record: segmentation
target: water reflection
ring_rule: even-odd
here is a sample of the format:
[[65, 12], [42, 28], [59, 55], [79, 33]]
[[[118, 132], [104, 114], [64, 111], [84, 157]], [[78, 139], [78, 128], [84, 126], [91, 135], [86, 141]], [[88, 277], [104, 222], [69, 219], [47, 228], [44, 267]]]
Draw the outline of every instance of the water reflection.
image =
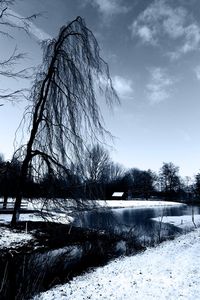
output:
[[[171, 224], [162, 223], [162, 216], [178, 216], [185, 215], [200, 214], [200, 207], [183, 205], [184, 206], [176, 207], [144, 208], [138, 209], [130, 208], [108, 209], [104, 209], [86, 212], [80, 214], [75, 218], [74, 225], [77, 226], [97, 229], [110, 231], [116, 233], [122, 233], [131, 234], [138, 237], [137, 238], [141, 241], [146, 244], [151, 244], [172, 236], [183, 231], [181, 229]], [[160, 221], [155, 221], [151, 219], [156, 217], [160, 217]]]

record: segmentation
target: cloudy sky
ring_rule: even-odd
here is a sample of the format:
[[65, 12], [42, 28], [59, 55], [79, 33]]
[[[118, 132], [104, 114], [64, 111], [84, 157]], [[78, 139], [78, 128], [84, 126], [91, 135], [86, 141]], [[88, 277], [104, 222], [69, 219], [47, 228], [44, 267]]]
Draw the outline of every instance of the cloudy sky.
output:
[[[109, 64], [113, 82], [121, 101], [121, 105], [114, 107], [112, 116], [106, 107], [102, 107], [107, 127], [115, 137], [114, 150], [112, 154], [113, 158], [127, 167], [150, 168], [156, 171], [161, 167], [163, 162], [172, 162], [180, 167], [180, 174], [191, 176], [200, 170], [200, 9], [199, 0], [66, 0], [18, 0], [10, 11], [9, 21], [16, 25], [17, 19], [11, 15], [24, 16], [42, 12], [42, 16], [30, 23], [29, 29], [31, 37], [19, 31], [14, 31], [15, 41], [1, 36], [1, 55], [4, 59], [17, 45], [19, 50], [28, 53], [22, 66], [37, 67], [41, 60], [42, 53], [40, 49], [39, 42], [44, 39], [55, 36], [61, 26], [79, 15], [85, 19], [87, 25], [94, 33], [101, 47], [102, 55]], [[25, 101], [13, 106], [5, 103], [0, 109], [0, 151], [8, 159], [13, 151], [13, 142], [15, 130], [22, 116]], [[19, 81], [10, 81], [2, 77], [0, 89], [14, 87], [26, 86], [30, 83]]]

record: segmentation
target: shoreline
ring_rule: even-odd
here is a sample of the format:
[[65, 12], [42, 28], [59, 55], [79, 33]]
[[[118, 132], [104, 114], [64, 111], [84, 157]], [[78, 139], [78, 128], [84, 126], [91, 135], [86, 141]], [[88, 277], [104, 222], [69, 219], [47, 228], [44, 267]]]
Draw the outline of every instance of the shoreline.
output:
[[104, 267], [100, 267], [84, 275], [76, 277], [68, 283], [54, 288], [35, 297], [34, 300], [53, 300], [60, 299], [77, 300], [81, 299], [83, 300], [90, 299], [94, 300], [101, 299], [119, 300], [164, 299], [180, 299], [195, 300], [200, 299], [199, 293], [200, 277], [199, 264], [200, 266], [200, 228], [184, 235], [181, 235], [173, 240], [166, 241], [162, 243], [154, 248], [149, 248], [143, 252], [134, 256], [122, 257], [114, 260]]

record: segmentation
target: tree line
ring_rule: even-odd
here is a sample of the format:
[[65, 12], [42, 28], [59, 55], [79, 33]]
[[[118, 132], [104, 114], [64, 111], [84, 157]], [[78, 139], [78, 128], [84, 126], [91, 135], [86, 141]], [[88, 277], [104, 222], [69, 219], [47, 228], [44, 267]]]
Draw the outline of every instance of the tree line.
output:
[[[168, 163], [164, 162], [158, 173], [151, 170], [141, 170], [137, 168], [126, 169], [121, 165], [112, 161], [108, 150], [101, 144], [96, 144], [87, 148], [81, 156], [81, 164], [72, 162], [69, 169], [69, 165], [66, 173], [63, 171], [62, 175], [52, 170], [46, 173], [38, 179], [34, 174], [34, 171], [30, 169], [23, 187], [23, 197], [28, 198], [75, 198], [90, 199], [94, 200], [99, 199], [112, 199], [113, 192], [124, 192], [123, 199], [136, 199], [134, 198], [146, 199], [157, 198], [169, 200], [181, 200], [190, 202], [194, 200], [198, 201], [200, 198], [200, 172], [196, 175], [193, 181], [188, 177], [182, 178], [179, 173], [179, 167], [170, 162]], [[19, 160], [14, 159], [10, 162], [4, 161], [2, 154], [0, 157], [0, 194], [4, 201], [4, 206], [5, 209], [8, 197], [16, 197], [17, 190], [20, 178], [20, 172], [22, 164]]]

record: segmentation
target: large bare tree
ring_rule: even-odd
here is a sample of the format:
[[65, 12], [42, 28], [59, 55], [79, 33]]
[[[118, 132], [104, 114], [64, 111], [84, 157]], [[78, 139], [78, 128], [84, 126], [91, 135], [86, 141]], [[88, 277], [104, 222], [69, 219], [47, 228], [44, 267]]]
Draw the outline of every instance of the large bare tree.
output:
[[97, 94], [101, 91], [108, 104], [112, 104], [113, 99], [119, 100], [113, 88], [108, 66], [100, 55], [100, 50], [97, 42], [93, 34], [86, 26], [82, 17], [78, 17], [67, 25], [62, 27], [57, 38], [45, 44], [43, 63], [38, 72], [35, 78], [32, 91], [30, 96], [32, 104], [26, 112], [25, 116], [31, 116], [30, 123], [30, 134], [27, 143], [16, 152], [16, 155], [22, 157], [22, 162], [21, 173], [12, 221], [12, 225], [15, 225], [18, 219], [23, 193], [23, 187], [30, 169], [39, 177], [46, 172], [68, 172], [67, 166], [74, 160], [81, 162], [80, 157], [83, 150], [85, 141], [91, 142], [96, 138], [104, 135], [106, 131], [103, 126], [103, 121], [97, 101]]

